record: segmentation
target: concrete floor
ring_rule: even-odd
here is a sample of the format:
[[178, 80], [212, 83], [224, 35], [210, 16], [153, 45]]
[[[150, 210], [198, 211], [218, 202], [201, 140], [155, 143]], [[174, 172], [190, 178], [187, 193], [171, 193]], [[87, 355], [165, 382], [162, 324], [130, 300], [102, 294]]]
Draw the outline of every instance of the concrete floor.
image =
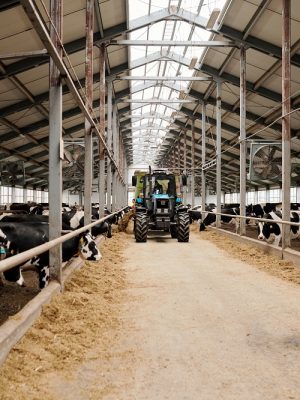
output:
[[215, 400], [219, 399], [236, 400], [300, 399], [300, 304], [299, 287], [268, 275], [251, 266], [230, 257], [209, 242], [201, 239], [199, 233], [192, 233], [190, 243], [179, 243], [165, 234], [151, 234], [147, 243], [136, 243], [132, 239], [126, 253], [126, 268], [130, 284], [129, 300], [124, 309], [124, 320], [129, 321], [131, 328], [123, 342], [116, 351], [134, 352], [136, 356], [135, 362], [119, 357], [116, 362], [118, 373], [113, 374], [120, 387], [119, 393], [105, 396], [105, 399], [130, 399]]
[[300, 400], [300, 305], [299, 286], [271, 276], [226, 254], [210, 242], [202, 239], [199, 232], [191, 233], [190, 243], [179, 243], [165, 234], [151, 234], [147, 243], [135, 243], [133, 237], [129, 236], [125, 266], [129, 283], [121, 313], [123, 324], [110, 349], [102, 354], [95, 346], [84, 364], [67, 379], [59, 374], [47, 374], [45, 384], [54, 395], [50, 398], [60, 398], [66, 400], [220, 400]]

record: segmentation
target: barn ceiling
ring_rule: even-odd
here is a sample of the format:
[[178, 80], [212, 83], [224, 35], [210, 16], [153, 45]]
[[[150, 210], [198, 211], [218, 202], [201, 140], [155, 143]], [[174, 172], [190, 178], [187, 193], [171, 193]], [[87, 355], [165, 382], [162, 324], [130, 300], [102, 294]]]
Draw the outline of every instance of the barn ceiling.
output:
[[[188, 168], [191, 168], [191, 131], [194, 124], [196, 144], [196, 173], [201, 171], [201, 135], [202, 103], [206, 109], [207, 160], [214, 160], [216, 156], [216, 81], [222, 81], [222, 186], [226, 192], [237, 189], [239, 171], [239, 79], [240, 67], [239, 46], [246, 46], [247, 111], [246, 118], [247, 138], [254, 140], [281, 140], [281, 53], [282, 0], [235, 0], [229, 1], [205, 0], [108, 0], [95, 2], [94, 53], [94, 113], [98, 114], [99, 100], [99, 45], [106, 42], [106, 67], [107, 81], [113, 81], [114, 101], [118, 106], [119, 122], [128, 164], [148, 163], [153, 165], [178, 167], [183, 157], [183, 139], [186, 134]], [[49, 86], [49, 58], [20, 1], [5, 0], [0, 3], [0, 161], [24, 161], [27, 187], [44, 187], [48, 186]], [[63, 43], [69, 58], [64, 60], [76, 85], [84, 90], [85, 78], [85, 12], [86, 4], [84, 0], [64, 0]], [[300, 2], [293, 1], [292, 8], [291, 106], [291, 138], [292, 155], [296, 161], [300, 151], [299, 131], [300, 73]], [[84, 118], [68, 87], [63, 86], [63, 137], [67, 140], [84, 138]], [[207, 47], [191, 46], [193, 41], [234, 41], [235, 47]], [[36, 4], [44, 21], [48, 25], [49, 0], [37, 0]], [[212, 30], [205, 29], [211, 12], [216, 6], [222, 10]], [[248, 187], [263, 187], [277, 183], [267, 178], [248, 182]], [[75, 188], [80, 178], [67, 176], [63, 187]], [[215, 168], [207, 170], [208, 186], [215, 187]], [[96, 176], [98, 153], [96, 141], [94, 152]], [[137, 45], [139, 40], [148, 41], [145, 45]], [[293, 175], [294, 182], [298, 182], [298, 172]], [[165, 40], [165, 45], [155, 43], [156, 40]], [[190, 77], [194, 80], [181, 80]]]

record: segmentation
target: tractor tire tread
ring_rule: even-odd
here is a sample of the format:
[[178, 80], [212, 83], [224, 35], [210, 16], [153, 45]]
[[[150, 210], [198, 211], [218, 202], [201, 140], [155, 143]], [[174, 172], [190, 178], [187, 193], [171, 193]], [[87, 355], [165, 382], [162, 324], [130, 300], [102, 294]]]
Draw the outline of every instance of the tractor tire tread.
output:
[[177, 238], [178, 242], [189, 242], [189, 228], [190, 230], [189, 223], [189, 217], [188, 213], [180, 213], [178, 216], [177, 234]]
[[136, 242], [140, 242], [139, 243], [143, 242], [147, 242], [148, 224], [148, 222], [147, 215], [143, 214], [138, 214], [136, 215], [135, 224], [135, 236]]

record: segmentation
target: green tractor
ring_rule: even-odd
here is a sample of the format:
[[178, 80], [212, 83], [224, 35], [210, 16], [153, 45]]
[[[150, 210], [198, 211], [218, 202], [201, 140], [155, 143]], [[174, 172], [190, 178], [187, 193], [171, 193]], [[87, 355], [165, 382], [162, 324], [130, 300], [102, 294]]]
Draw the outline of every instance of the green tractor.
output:
[[136, 242], [147, 242], [148, 230], [162, 230], [166, 232], [170, 232], [172, 238], [177, 238], [178, 242], [189, 242], [189, 215], [187, 211], [187, 207], [182, 204], [181, 187], [186, 185], [186, 176], [169, 172], [166, 170], [152, 170], [149, 167], [149, 173], [140, 171], [136, 171], [132, 179], [132, 185], [136, 187], [135, 198], [135, 207], [134, 230]]

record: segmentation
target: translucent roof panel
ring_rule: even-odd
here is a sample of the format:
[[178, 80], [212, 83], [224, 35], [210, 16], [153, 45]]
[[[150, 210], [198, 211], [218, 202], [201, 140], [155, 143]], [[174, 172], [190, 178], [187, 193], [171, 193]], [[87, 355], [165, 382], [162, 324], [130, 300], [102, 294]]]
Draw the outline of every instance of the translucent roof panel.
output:
[[[167, 131], [174, 119], [174, 111], [180, 110], [181, 104], [178, 100], [189, 91], [190, 81], [172, 80], [171, 77], [192, 77], [196, 71], [188, 66], [194, 58], [198, 61], [206, 48], [185, 45], [181, 46], [175, 46], [163, 45], [159, 46], [155, 45], [142, 46], [138, 45], [131, 45], [129, 53], [129, 64], [141, 66], [131, 69], [130, 75], [134, 76], [145, 77], [145, 80], [130, 80], [133, 103], [130, 104], [131, 114], [144, 116], [152, 113], [153, 117], [149, 123], [148, 117], [132, 123], [132, 135], [140, 137], [133, 148], [133, 164], [141, 161], [143, 157], [145, 162], [155, 162], [156, 155]], [[178, 42], [179, 41], [190, 42], [194, 41], [209, 40], [211, 33], [185, 21], [173, 19], [160, 21], [134, 31], [129, 34], [129, 39], [138, 41], [142, 40], [153, 41], [161, 40]], [[208, 17], [214, 8], [222, 9], [226, 0], [129, 0], [129, 17], [130, 21], [147, 16], [163, 9], [168, 9], [173, 6], [183, 9], [196, 15]], [[159, 81], [147, 81], [146, 77], [163, 77], [167, 80]], [[141, 130], [137, 131], [138, 127], [144, 127], [145, 123], [151, 125], [145, 133], [141, 134]], [[151, 100], [151, 104], [137, 102]], [[182, 62], [178, 62], [179, 58]]]

